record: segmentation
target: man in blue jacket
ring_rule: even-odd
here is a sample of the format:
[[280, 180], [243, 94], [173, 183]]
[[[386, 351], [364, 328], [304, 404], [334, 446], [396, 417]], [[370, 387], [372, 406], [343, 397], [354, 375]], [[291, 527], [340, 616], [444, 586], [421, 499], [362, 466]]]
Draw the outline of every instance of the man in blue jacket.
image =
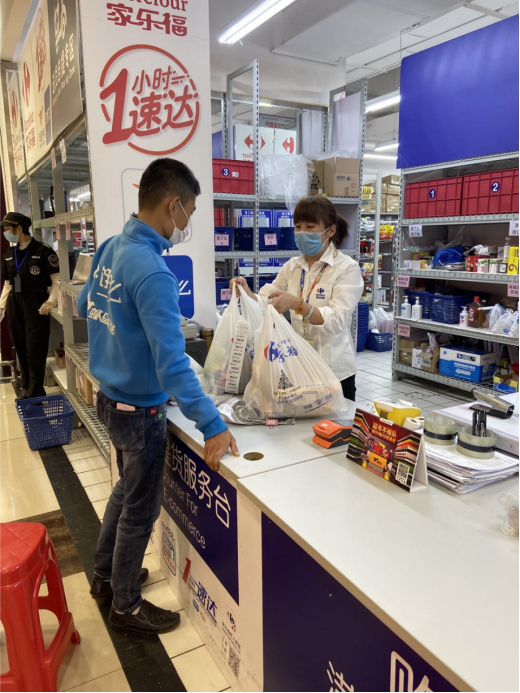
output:
[[161, 257], [163, 251], [187, 238], [200, 186], [190, 169], [179, 161], [166, 158], [153, 161], [142, 175], [139, 191], [139, 213], [126, 223], [122, 233], [104, 242], [95, 254], [91, 274], [78, 299], [78, 313], [88, 319], [90, 371], [100, 382], [97, 406], [99, 418], [107, 427], [109, 436], [116, 450], [120, 477], [108, 501], [96, 549], [91, 595], [95, 598], [113, 597], [109, 620], [113, 626], [150, 633], [166, 632], [177, 626], [181, 618], [177, 613], [162, 609], [141, 598], [141, 586], [148, 574], [142, 563], [154, 523], [160, 513], [160, 491], [166, 448], [166, 402], [172, 393], [186, 417], [196, 422], [205, 439], [204, 459], [211, 469], [218, 470], [220, 457], [230, 450], [238, 457], [236, 443], [211, 400], [204, 394], [185, 353], [185, 341], [181, 329], [178, 282]]

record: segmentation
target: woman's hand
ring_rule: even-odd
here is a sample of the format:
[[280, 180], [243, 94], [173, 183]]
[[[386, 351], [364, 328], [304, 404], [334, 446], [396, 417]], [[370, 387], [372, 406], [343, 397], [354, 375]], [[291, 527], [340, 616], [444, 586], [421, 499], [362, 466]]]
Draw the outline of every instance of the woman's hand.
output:
[[278, 312], [282, 314], [290, 310], [296, 310], [299, 305], [299, 299], [291, 294], [284, 292], [273, 292], [269, 297], [271, 304]]
[[45, 301], [47, 302], [43, 303], [38, 312], [42, 315], [46, 315], [50, 314], [52, 310], [55, 306], [51, 301]]
[[230, 288], [232, 292], [236, 288], [236, 295], [240, 297], [240, 288], [243, 288], [245, 292], [247, 292], [248, 286], [245, 277], [239, 276], [234, 278], [230, 282]]

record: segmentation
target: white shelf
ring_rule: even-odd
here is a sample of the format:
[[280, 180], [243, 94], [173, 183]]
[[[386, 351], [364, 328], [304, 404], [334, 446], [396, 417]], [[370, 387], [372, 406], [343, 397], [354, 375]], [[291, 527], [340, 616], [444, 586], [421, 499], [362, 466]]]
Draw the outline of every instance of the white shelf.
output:
[[394, 366], [396, 371], [411, 376], [426, 379], [447, 386], [463, 390], [471, 393], [476, 388], [487, 388], [492, 389], [492, 385], [488, 383], [475, 383], [448, 377], [443, 375], [429, 373], [425, 371], [398, 363]]
[[402, 175], [408, 175], [412, 174], [432, 171], [436, 171], [449, 168], [457, 168], [478, 165], [484, 166], [496, 161], [513, 160], [518, 158], [519, 152], [515, 151], [516, 152], [510, 152], [486, 156], [477, 158], [463, 159], [434, 164], [433, 165], [402, 169], [401, 172]]
[[226, 193], [214, 193], [213, 196], [214, 201], [229, 202], [235, 201], [238, 202], [244, 202], [253, 203], [256, 199], [255, 195], [242, 195]]
[[503, 344], [518, 345], [518, 339], [516, 338], [497, 334], [485, 329], [464, 328], [456, 324], [448, 324], [426, 319], [417, 321], [410, 318], [396, 317], [395, 320], [396, 323], [407, 324], [411, 327], [432, 331], [464, 336]]
[[510, 213], [506, 214], [497, 214], [475, 215], [458, 216], [436, 217], [431, 217], [411, 219], [403, 219], [400, 226], [407, 226], [412, 224], [431, 225], [469, 224], [509, 223], [512, 220], [518, 220], [519, 217], [518, 213]]
[[259, 251], [258, 255], [260, 259], [261, 258], [288, 257], [295, 257], [301, 255], [301, 251], [297, 250], [278, 250], [276, 251]]
[[99, 381], [90, 373], [89, 366], [89, 349], [88, 344], [77, 344], [75, 345], [65, 345], [65, 352], [72, 360], [75, 365], [83, 371], [85, 375], [94, 386], [95, 388], [99, 389]]
[[223, 259], [221, 260], [232, 259], [255, 259], [257, 254], [253, 251], [225, 251], [223, 252], [215, 252], [215, 260]]
[[68, 221], [72, 223], [79, 224], [82, 218], [89, 220], [93, 220], [94, 211], [94, 207], [90, 206], [77, 210], [57, 215], [49, 218], [36, 221], [32, 225], [34, 229], [55, 227], [56, 223], [63, 224]]
[[[399, 216], [399, 212], [395, 212], [391, 213], [385, 212], [386, 213], [381, 212], [380, 214], [380, 218], [390, 216]], [[361, 211], [361, 216], [373, 216], [377, 213], [375, 211], [365, 212]]]
[[500, 274], [480, 273], [461, 271], [437, 270], [411, 270], [400, 268], [395, 273], [416, 277], [436, 279], [448, 279], [456, 281], [464, 281], [469, 282], [505, 284], [519, 282], [519, 275], [514, 275]]
[[47, 367], [52, 373], [58, 386], [62, 392], [62, 393], [66, 394], [67, 388], [67, 374], [66, 369], [59, 369], [53, 356], [47, 358]]
[[60, 289], [64, 291], [67, 294], [73, 297], [73, 298], [77, 298], [85, 285], [83, 284], [73, 284], [61, 282], [60, 285]]

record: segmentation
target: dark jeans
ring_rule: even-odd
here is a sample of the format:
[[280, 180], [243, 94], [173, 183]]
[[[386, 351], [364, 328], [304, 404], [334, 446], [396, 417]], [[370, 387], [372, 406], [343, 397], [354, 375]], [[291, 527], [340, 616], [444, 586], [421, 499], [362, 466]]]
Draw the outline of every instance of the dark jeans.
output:
[[341, 381], [343, 392], [344, 397], [352, 401], [355, 401], [356, 390], [355, 381], [355, 375], [354, 375]]
[[141, 602], [140, 571], [153, 526], [160, 513], [160, 493], [166, 449], [166, 403], [150, 408], [138, 408], [134, 411], [121, 411], [116, 408], [117, 403], [99, 392], [97, 400], [97, 409], [100, 420], [106, 425], [110, 439], [117, 452], [117, 462], [120, 478], [114, 487], [106, 508], [95, 553], [94, 568], [95, 575], [110, 579], [113, 592], [113, 605], [119, 611], [127, 613], [134, 611]]

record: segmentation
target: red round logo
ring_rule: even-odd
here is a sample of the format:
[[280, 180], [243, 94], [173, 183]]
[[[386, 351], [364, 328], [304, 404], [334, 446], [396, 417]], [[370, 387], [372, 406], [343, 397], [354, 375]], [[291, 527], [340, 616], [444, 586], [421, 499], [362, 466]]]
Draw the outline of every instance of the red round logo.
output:
[[185, 147], [192, 138], [197, 128], [200, 115], [199, 95], [196, 86], [187, 69], [179, 60], [163, 49], [148, 45], [133, 45], [122, 49], [112, 56], [105, 66], [100, 78], [100, 95], [102, 112], [110, 128], [103, 136], [103, 143], [108, 145], [124, 142], [137, 151], [154, 156], [169, 155]]

